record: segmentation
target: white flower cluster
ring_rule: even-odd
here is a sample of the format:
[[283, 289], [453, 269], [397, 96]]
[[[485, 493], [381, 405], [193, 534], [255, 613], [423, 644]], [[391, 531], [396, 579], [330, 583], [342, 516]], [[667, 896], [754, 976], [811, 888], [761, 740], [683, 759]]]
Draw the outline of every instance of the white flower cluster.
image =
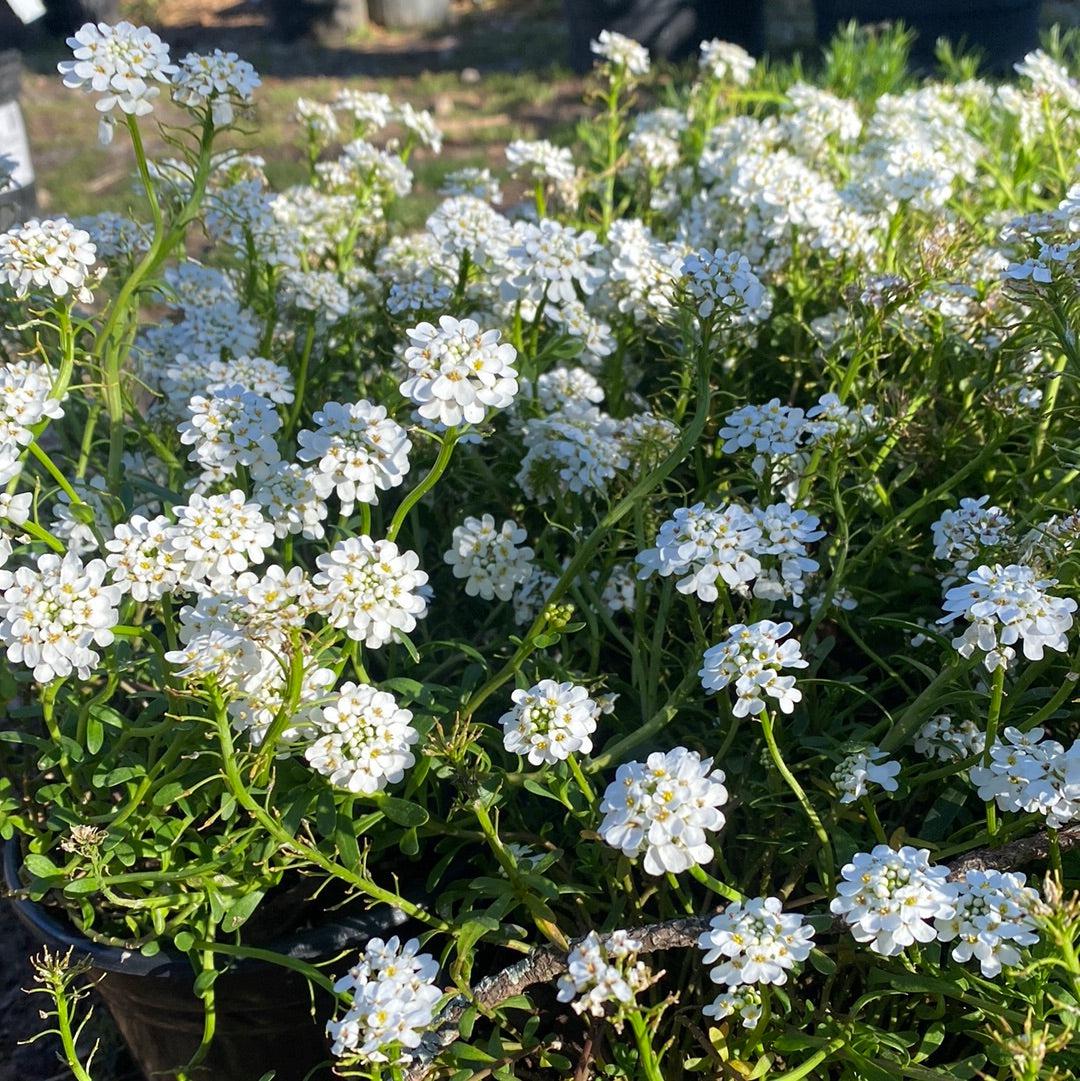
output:
[[7, 453], [16, 462], [22, 447], [28, 446], [34, 439], [33, 428], [43, 421], [58, 419], [64, 415], [60, 400], [52, 396], [54, 374], [46, 365], [33, 361], [19, 361], [0, 366], [0, 472]]
[[512, 694], [513, 707], [499, 718], [504, 734], [504, 747], [512, 754], [526, 755], [532, 765], [551, 764], [567, 759], [573, 754], [588, 754], [592, 749], [591, 735], [596, 729], [600, 706], [590, 697], [586, 688], [571, 683], [545, 679], [529, 689], [517, 689]]
[[419, 1044], [422, 1032], [433, 1020], [436, 1005], [442, 996], [436, 984], [439, 967], [433, 956], [420, 952], [419, 940], [411, 939], [403, 945], [395, 935], [387, 941], [376, 938], [370, 939], [359, 963], [334, 984], [336, 994], [351, 993], [352, 999], [346, 1014], [327, 1023], [327, 1033], [332, 1042], [331, 1051], [338, 1056], [354, 1056], [363, 1063], [408, 1061], [411, 1053]]
[[50, 553], [38, 557], [35, 568], [21, 566], [12, 573], [0, 569], [0, 638], [10, 662], [32, 669], [35, 681], [44, 684], [75, 674], [85, 681], [101, 659], [94, 647], [107, 647], [113, 640], [112, 628], [120, 621], [118, 609], [122, 596], [121, 587], [104, 584], [108, 569], [104, 560], [95, 559], [85, 564], [73, 552], [62, 556]]
[[772, 305], [771, 297], [751, 267], [748, 259], [740, 253], [719, 248], [714, 250], [702, 249], [687, 256], [682, 266], [688, 292], [695, 302], [698, 313], [704, 320], [717, 313], [730, 315], [736, 324], [759, 324], [769, 317]]
[[345, 630], [350, 638], [372, 648], [381, 648], [399, 634], [408, 634], [427, 613], [426, 587], [428, 575], [419, 569], [419, 557], [412, 551], [399, 551], [397, 545], [387, 540], [374, 541], [368, 535], [341, 540], [330, 552], [319, 555], [316, 561], [319, 571], [312, 581], [326, 592], [328, 606], [328, 620], [332, 626]]
[[206, 396], [195, 394], [188, 403], [189, 418], [178, 426], [181, 443], [192, 447], [188, 460], [199, 464], [213, 479], [231, 476], [241, 465], [256, 473], [271, 471], [281, 461], [274, 435], [281, 427], [281, 419], [274, 402], [237, 384], [217, 388]]
[[869, 792], [870, 785], [877, 784], [886, 792], [895, 792], [898, 787], [897, 777], [902, 769], [899, 762], [889, 759], [886, 752], [875, 746], [867, 746], [852, 751], [844, 757], [830, 777], [840, 793], [839, 803], [844, 804], [852, 803]]
[[1039, 579], [1031, 567], [1013, 564], [1007, 566], [981, 566], [967, 576], [967, 582], [949, 590], [944, 601], [945, 614], [938, 622], [945, 625], [961, 618], [967, 622], [964, 632], [953, 640], [953, 645], [963, 657], [969, 657], [977, 650], [984, 654], [984, 664], [988, 671], [1007, 665], [1015, 658], [1015, 645], [1021, 642], [1024, 656], [1029, 660], [1040, 660], [1046, 648], [1062, 653], [1068, 649], [1067, 632], [1071, 629], [1077, 604], [1072, 598], [1058, 598], [1046, 591], [1057, 584], [1054, 579]]
[[784, 669], [805, 668], [809, 663], [802, 658], [798, 640], [781, 641], [792, 629], [792, 623], [763, 620], [750, 625], [736, 624], [728, 629], [728, 638], [705, 651], [699, 675], [705, 691], [716, 692], [733, 683], [736, 694], [736, 702], [733, 711], [734, 716], [758, 715], [767, 708], [766, 697], [774, 699], [782, 713], [791, 713], [802, 697], [793, 676], [779, 675]]
[[[74, 60], [60, 62], [58, 66], [65, 86], [98, 95], [96, 109], [106, 115], [117, 105], [126, 115], [141, 116], [152, 112], [154, 99], [161, 91], [154, 83], [168, 83], [178, 69], [169, 61], [169, 47], [146, 26], [136, 27], [124, 20], [115, 25], [86, 23], [66, 42], [73, 51]], [[102, 131], [103, 142], [108, 140], [107, 126]]]
[[454, 528], [450, 549], [444, 553], [444, 561], [451, 566], [454, 576], [465, 581], [466, 594], [490, 600], [496, 597], [505, 602], [512, 597], [515, 587], [524, 582], [530, 573], [534, 550], [523, 543], [527, 538], [527, 532], [511, 520], [506, 520], [497, 530], [493, 515], [485, 514], [482, 518], [466, 517], [463, 524]]
[[702, 959], [705, 965], [715, 965], [709, 973], [712, 982], [732, 988], [742, 984], [785, 984], [792, 967], [807, 959], [813, 947], [814, 928], [796, 913], [783, 913], [780, 899], [773, 897], [758, 897], [732, 903], [709, 921], [709, 929], [699, 937], [698, 946], [706, 953]]
[[213, 122], [218, 125], [227, 125], [233, 122], [236, 107], [250, 105], [255, 91], [262, 83], [251, 63], [240, 59], [236, 53], [216, 49], [210, 54], [190, 53], [182, 59], [173, 78], [173, 96], [178, 103], [189, 108], [210, 107]]
[[738, 1014], [744, 1028], [754, 1029], [760, 1020], [762, 1013], [762, 1001], [761, 992], [758, 985], [742, 984], [720, 993], [713, 1002], [705, 1006], [702, 1011], [705, 1016], [719, 1020]]
[[398, 706], [393, 695], [370, 686], [346, 682], [340, 687], [331, 703], [314, 709], [311, 714], [311, 724], [320, 736], [305, 751], [305, 757], [313, 769], [329, 778], [332, 784], [353, 793], [371, 794], [401, 780], [405, 771], [416, 762], [410, 747], [420, 738], [412, 723], [412, 712]]
[[1080, 817], [1080, 740], [1075, 741], [1067, 750], [1061, 743], [1046, 737], [1044, 729], [1036, 727], [1025, 733], [1014, 727], [1006, 727], [1000, 739], [991, 746], [989, 762], [972, 767], [969, 778], [977, 786], [979, 798], [985, 801], [994, 800], [1001, 810], [1015, 813], [1024, 812], [1042, 814], [1051, 828], [1058, 828]]
[[830, 909], [848, 925], [856, 941], [868, 945], [872, 951], [884, 956], [894, 956], [915, 942], [926, 943], [934, 940], [937, 934], [933, 921], [953, 917], [956, 888], [948, 882], [948, 868], [930, 866], [929, 851], [905, 845], [896, 851], [880, 843], [870, 853], [860, 852], [843, 868]]
[[313, 481], [322, 499], [336, 491], [344, 517], [351, 514], [356, 502], [371, 504], [378, 503], [379, 491], [387, 491], [401, 484], [410, 467], [409, 456], [412, 447], [405, 430], [388, 416], [386, 407], [362, 400], [351, 404], [328, 402], [313, 415], [314, 430], [300, 430], [297, 437], [299, 461], [315, 463]]
[[49, 290], [57, 299], [69, 296], [88, 304], [92, 299], [90, 271], [96, 260], [96, 248], [88, 232], [77, 227], [65, 219], [30, 219], [0, 235], [0, 285], [7, 285], [19, 299], [26, 298], [32, 291]]
[[401, 393], [417, 406], [417, 413], [422, 419], [447, 428], [483, 422], [489, 409], [504, 409], [510, 406], [518, 390], [517, 373], [513, 366], [517, 351], [508, 343], [501, 343], [499, 330], [482, 331], [474, 320], [441, 316], [438, 327], [425, 322], [407, 332], [412, 344], [405, 350], [404, 359], [412, 374], [400, 386]]
[[985, 550], [1000, 547], [1008, 538], [1012, 520], [999, 506], [988, 506], [989, 495], [976, 498], [962, 498], [957, 508], [945, 510], [931, 528], [934, 545], [934, 558], [952, 564], [953, 581], [966, 575], [972, 561], [981, 558]]
[[997, 976], [1003, 967], [1013, 967], [1021, 962], [1020, 949], [1037, 944], [1039, 937], [1034, 915], [1039, 903], [1038, 891], [1026, 885], [1024, 874], [970, 869], [959, 880], [953, 915], [935, 920], [935, 929], [940, 942], [957, 942], [950, 954], [959, 963], [977, 959], [983, 976], [990, 978]]
[[946, 714], [939, 714], [928, 720], [920, 729], [913, 741], [914, 750], [923, 756], [945, 762], [962, 760], [983, 752], [985, 745], [985, 735], [972, 720], [958, 722]]
[[699, 53], [699, 65], [703, 72], [718, 80], [729, 80], [736, 85], [747, 85], [757, 61], [745, 49], [734, 43], [718, 39], [701, 41]]
[[643, 944], [625, 931], [616, 931], [602, 939], [595, 931], [590, 931], [568, 954], [567, 972], [559, 978], [557, 986], [558, 1002], [569, 1002], [578, 1014], [587, 1013], [596, 1017], [605, 1017], [610, 1006], [617, 1009], [634, 1004], [636, 993], [647, 987], [650, 981], [648, 969], [634, 957]]
[[600, 807], [604, 815], [598, 831], [606, 842], [633, 860], [644, 854], [643, 867], [647, 874], [680, 873], [695, 865], [708, 863], [714, 856], [707, 835], [719, 831], [726, 821], [720, 809], [728, 800], [723, 770], [712, 770], [712, 758], [702, 759], [697, 752], [677, 747], [668, 752], [654, 752], [643, 762], [632, 762], [621, 765], [605, 791]]
[[273, 545], [275, 533], [274, 526], [265, 520], [258, 503], [248, 502], [242, 491], [235, 489], [226, 494], [206, 496], [193, 495], [186, 505], [175, 508], [177, 527], [170, 535], [170, 546], [187, 565], [184, 572], [192, 578], [204, 579], [211, 583], [231, 577], [264, 560], [264, 551]]
[[736, 504], [708, 509], [704, 503], [698, 503], [688, 508], [680, 508], [660, 527], [654, 547], [641, 552], [637, 557], [639, 579], [647, 579], [655, 574], [665, 577], [680, 575], [675, 585], [680, 593], [695, 595], [704, 602], [716, 601], [719, 595], [716, 583], [719, 579], [732, 591], [745, 592], [747, 584], [759, 576], [762, 570], [758, 554], [761, 549], [762, 534], [754, 516]]
[[835, 394], [825, 394], [808, 410], [782, 404], [777, 397], [762, 405], [751, 404], [741, 407], [724, 417], [724, 426], [718, 431], [725, 453], [736, 453], [744, 449], [751, 449], [756, 453], [751, 466], [757, 475], [778, 479], [783, 475], [778, 470], [797, 472], [806, 460], [804, 449], [829, 440], [851, 442], [872, 430], [875, 424], [875, 408], [869, 405], [856, 409], [843, 405]]
[[612, 68], [623, 72], [632, 77], [642, 77], [648, 74], [650, 68], [649, 51], [631, 38], [617, 32], [604, 29], [600, 31], [597, 39], [591, 42], [590, 47], [593, 54], [606, 61]]
[[563, 185], [574, 182], [576, 169], [571, 152], [568, 148], [557, 146], [546, 140], [513, 140], [506, 146], [505, 154], [512, 176], [526, 175], [531, 179]]

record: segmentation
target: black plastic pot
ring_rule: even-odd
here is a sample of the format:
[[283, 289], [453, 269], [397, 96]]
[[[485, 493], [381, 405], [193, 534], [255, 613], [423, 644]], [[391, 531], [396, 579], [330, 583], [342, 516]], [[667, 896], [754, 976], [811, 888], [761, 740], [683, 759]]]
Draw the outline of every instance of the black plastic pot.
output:
[[1013, 64], [1038, 45], [1041, 0], [814, 0], [818, 39], [824, 45], [833, 35], [837, 26], [853, 20], [863, 24], [901, 21], [917, 33], [912, 55], [917, 66], [932, 67], [936, 40], [943, 36], [956, 45], [965, 45], [982, 53], [988, 71], [1003, 73], [1009, 71]]
[[17, 176], [18, 186], [0, 192], [0, 233], [33, 215], [36, 208], [36, 197], [29, 146], [19, 103], [21, 74], [20, 53], [13, 49], [0, 49], [0, 153], [17, 158], [23, 166]]
[[759, 54], [763, 51], [765, 38], [765, 0], [564, 0], [564, 10], [569, 33], [570, 65], [577, 72], [587, 72], [595, 60], [589, 45], [603, 29], [619, 32], [645, 45], [655, 57], [677, 60], [695, 54], [702, 40], [718, 38], [741, 45], [752, 53]]
[[[203, 1027], [202, 1003], [192, 992], [194, 974], [187, 957], [164, 950], [153, 957], [91, 942], [38, 903], [12, 897], [14, 913], [37, 940], [55, 950], [73, 949], [75, 957], [87, 957], [99, 991], [139, 1068], [153, 1081], [166, 1081], [188, 1061], [200, 1041]], [[230, 966], [216, 982], [217, 1034], [200, 1076], [207, 1081], [257, 1081], [273, 1069], [276, 1081], [301, 1081], [329, 1056], [323, 1029], [332, 1009], [331, 997], [315, 988], [314, 999], [306, 979], [280, 965], [243, 958]], [[408, 921], [400, 910], [384, 908], [335, 914], [334, 921], [259, 946], [309, 963], [325, 960], [344, 951], [359, 951], [371, 937], [388, 937]], [[9, 841], [3, 851], [3, 878], [10, 891], [20, 890], [18, 845]], [[311, 1078], [330, 1078], [329, 1068]]]

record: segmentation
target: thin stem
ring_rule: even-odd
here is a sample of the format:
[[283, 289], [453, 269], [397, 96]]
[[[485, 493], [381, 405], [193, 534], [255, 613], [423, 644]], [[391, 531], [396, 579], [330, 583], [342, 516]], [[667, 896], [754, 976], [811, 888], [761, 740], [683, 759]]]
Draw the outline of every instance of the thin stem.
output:
[[393, 541], [400, 530], [409, 512], [438, 481], [447, 468], [459, 435], [457, 429], [452, 428], [444, 434], [438, 457], [428, 474], [424, 478], [403, 500], [394, 515], [387, 533], [387, 539]]
[[78, 1056], [71, 1021], [71, 1015], [68, 1003], [66, 989], [61, 980], [49, 979], [50, 990], [56, 1009], [56, 1030], [60, 1038], [66, 1064], [78, 1081], [92, 1081], [91, 1076], [83, 1066]]
[[308, 323], [304, 344], [298, 368], [294, 391], [294, 401], [289, 413], [285, 426], [284, 433], [285, 438], [289, 438], [295, 431], [303, 406], [316, 327], [316, 320], [315, 313], [311, 313]]
[[[1005, 664], [999, 664], [994, 673], [987, 719], [986, 739], [983, 757], [983, 766], [988, 768], [992, 762], [992, 754], [997, 735], [998, 723], [1000, 718], [1004, 694]], [[986, 801], [986, 814], [988, 834], [992, 840], [997, 835], [996, 801], [992, 798]]]
[[634, 1033], [635, 1041], [639, 1053], [640, 1063], [647, 1081], [664, 1081], [659, 1062], [652, 1044], [644, 1018], [638, 1010], [632, 1010], [627, 1012], [627, 1018]]
[[774, 764], [800, 804], [821, 844], [826, 861], [828, 881], [824, 885], [830, 886], [834, 875], [835, 867], [830, 839], [817, 813], [803, 789], [785, 762], [775, 737], [772, 719], [768, 710], [764, 710], [759, 716], [764, 736]]

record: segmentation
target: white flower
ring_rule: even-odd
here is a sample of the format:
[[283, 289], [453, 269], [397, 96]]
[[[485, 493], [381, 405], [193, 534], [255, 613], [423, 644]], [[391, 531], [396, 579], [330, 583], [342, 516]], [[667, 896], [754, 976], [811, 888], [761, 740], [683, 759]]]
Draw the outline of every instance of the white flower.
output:
[[136, 27], [124, 20], [115, 25], [86, 23], [66, 42], [73, 51], [74, 60], [60, 62], [58, 66], [65, 86], [99, 96], [95, 106], [103, 115], [117, 106], [126, 114], [138, 116], [152, 112], [154, 99], [160, 91], [153, 83], [168, 83], [177, 68], [169, 62], [169, 47], [147, 27]]
[[439, 194], [444, 197], [471, 196], [495, 204], [502, 203], [502, 192], [499, 182], [487, 168], [466, 167], [449, 172], [443, 179]]
[[593, 54], [608, 62], [613, 68], [623, 70], [631, 76], [640, 77], [647, 75], [650, 67], [648, 50], [632, 39], [622, 34], [605, 29], [600, 31], [597, 39], [591, 42], [590, 47]]
[[227, 494], [209, 496], [193, 495], [187, 505], [176, 508], [177, 524], [169, 539], [170, 548], [191, 566], [189, 572], [194, 577], [211, 579], [231, 577], [243, 571], [252, 563], [262, 563], [265, 550], [272, 545], [275, 533], [273, 525], [265, 520], [257, 503], [247, 502], [243, 492], [235, 489]]
[[335, 993], [351, 992], [352, 1000], [346, 1013], [326, 1024], [333, 1055], [358, 1059], [362, 1063], [408, 1062], [411, 1052], [419, 1045], [422, 1031], [433, 1022], [435, 1006], [442, 996], [436, 984], [439, 966], [431, 955], [419, 952], [419, 942], [415, 938], [402, 945], [396, 936], [385, 942], [378, 938], [371, 938], [359, 963], [335, 983]]
[[371, 794], [401, 780], [405, 770], [415, 763], [411, 748], [420, 737], [412, 723], [412, 712], [398, 706], [392, 694], [378, 690], [374, 687], [348, 682], [342, 685], [331, 703], [313, 711], [310, 718], [319, 737], [305, 751], [305, 757], [312, 768], [329, 779], [332, 784], [353, 793]]
[[273, 524], [276, 535], [280, 540], [292, 534], [300, 534], [309, 539], [321, 539], [325, 534], [324, 523], [329, 513], [323, 498], [325, 493], [316, 472], [293, 463], [278, 462], [272, 468], [259, 470], [255, 478], [253, 497]]
[[320, 270], [304, 271], [289, 269], [281, 280], [281, 292], [283, 300], [301, 310], [311, 312], [328, 323], [333, 324], [348, 316], [352, 307], [352, 301], [347, 290], [334, 273]]
[[326, 145], [338, 135], [339, 127], [333, 106], [298, 96], [294, 105], [293, 118], [304, 128], [307, 139], [319, 145]]
[[64, 219], [30, 219], [0, 235], [0, 282], [13, 290], [17, 298], [24, 299], [33, 291], [48, 289], [57, 298], [71, 296], [86, 304], [93, 300], [89, 286], [90, 270], [96, 260], [96, 247], [91, 241], [89, 233]]
[[739, 45], [718, 39], [712, 39], [700, 43], [699, 67], [717, 80], [728, 78], [736, 85], [745, 85], [749, 80], [751, 73], [756, 65], [756, 60], [744, 49]]
[[173, 97], [180, 104], [194, 109], [210, 104], [214, 124], [229, 125], [234, 117], [234, 107], [251, 104], [255, 90], [262, 82], [251, 64], [240, 59], [236, 53], [215, 49], [212, 54], [189, 53], [181, 62], [173, 78]]
[[423, 145], [429, 148], [436, 154], [440, 153], [442, 147], [443, 135], [430, 112], [416, 109], [408, 102], [402, 102], [396, 107], [396, 120]]
[[900, 763], [889, 759], [886, 752], [875, 746], [869, 746], [850, 751], [833, 772], [831, 778], [840, 793], [840, 804], [853, 803], [860, 797], [868, 793], [870, 784], [876, 784], [889, 793], [898, 789], [896, 778], [901, 769]]
[[648, 986], [649, 974], [643, 963], [637, 961], [634, 955], [642, 946], [641, 942], [631, 937], [624, 931], [616, 931], [603, 940], [595, 931], [591, 931], [581, 941], [575, 944], [568, 954], [566, 973], [558, 979], [557, 996], [559, 1002], [570, 1002], [577, 1014], [588, 1013], [596, 1018], [605, 1016], [608, 1006], [620, 1007], [633, 1004], [636, 992]]
[[417, 618], [426, 616], [427, 602], [423, 588], [429, 579], [425, 572], [418, 569], [419, 559], [415, 552], [400, 551], [395, 543], [385, 540], [373, 541], [368, 535], [340, 541], [332, 550], [317, 557], [319, 572], [312, 581], [325, 590], [329, 604], [328, 619], [333, 626], [346, 630], [349, 637], [372, 648], [380, 648], [399, 634], [407, 634], [415, 628]]
[[511, 696], [515, 705], [498, 719], [504, 730], [504, 746], [510, 753], [525, 755], [533, 765], [550, 764], [567, 759], [573, 753], [588, 754], [592, 749], [591, 735], [595, 730], [600, 708], [584, 688], [571, 683], [545, 679], [528, 690], [516, 689]]
[[198, 463], [204, 470], [219, 471], [221, 475], [233, 474], [240, 465], [256, 471], [273, 467], [281, 460], [274, 436], [281, 427], [281, 419], [272, 401], [237, 384], [233, 384], [212, 391], [208, 396], [194, 395], [188, 403], [189, 418], [178, 426], [181, 443], [192, 447], [188, 460]]
[[1071, 629], [1077, 604], [1072, 598], [1056, 598], [1046, 591], [1057, 583], [1055, 579], [1039, 579], [1032, 568], [1021, 565], [984, 565], [969, 574], [966, 583], [949, 590], [944, 601], [945, 615], [937, 621], [945, 625], [961, 617], [968, 622], [963, 634], [953, 640], [953, 645], [963, 657], [970, 657], [976, 649], [985, 654], [984, 665], [990, 671], [1008, 664], [1015, 655], [1014, 645], [1021, 641], [1024, 655], [1028, 660], [1040, 660], [1046, 648], [1062, 653], [1068, 649], [1067, 632]]
[[759, 715], [767, 708], [765, 696], [775, 699], [782, 713], [791, 713], [802, 697], [793, 677], [778, 674], [784, 669], [808, 667], [808, 663], [802, 658], [798, 641], [791, 639], [780, 642], [792, 629], [792, 624], [765, 620], [749, 625], [738, 624], [728, 628], [728, 638], [705, 651], [700, 675], [705, 691], [718, 691], [733, 683], [737, 695], [733, 716]]
[[740, 985], [720, 993], [711, 1004], [705, 1006], [702, 1011], [705, 1016], [719, 1020], [736, 1014], [740, 1017], [743, 1027], [751, 1029], [756, 1027], [761, 1017], [762, 1009], [761, 991], [755, 985]]
[[299, 431], [297, 457], [304, 462], [315, 462], [316, 484], [324, 498], [332, 491], [336, 491], [345, 516], [351, 515], [356, 502], [377, 504], [379, 491], [387, 491], [401, 484], [410, 467], [409, 458], [411, 443], [404, 428], [389, 418], [385, 407], [362, 400], [351, 404], [328, 402], [312, 416], [316, 429]]
[[957, 722], [947, 715], [940, 714], [933, 717], [922, 726], [913, 741], [914, 750], [924, 756], [946, 762], [969, 758], [984, 751], [985, 736], [975, 723], [969, 720]]
[[511, 141], [507, 146], [505, 152], [512, 176], [517, 176], [527, 172], [532, 179], [552, 181], [558, 184], [565, 184], [573, 181], [576, 175], [576, 169], [570, 149], [559, 147], [545, 140], [531, 141], [519, 140]]
[[587, 262], [600, 249], [595, 236], [590, 232], [578, 232], [546, 217], [537, 224], [522, 221], [515, 230], [515, 241], [506, 253], [509, 264], [509, 283], [523, 296], [538, 303], [545, 295], [550, 302], [557, 304], [578, 300], [575, 285], [585, 294], [591, 294], [603, 280], [603, 274]]
[[806, 576], [819, 570], [819, 563], [808, 555], [808, 545], [823, 538], [825, 534], [819, 527], [819, 519], [805, 510], [792, 508], [788, 503], [777, 503], [764, 508], [752, 508], [751, 512], [762, 534], [756, 554], [760, 556], [776, 556], [778, 565], [756, 579], [753, 588], [754, 597], [776, 601], [789, 598], [796, 608], [801, 606]]
[[805, 413], [802, 409], [781, 404], [780, 398], [774, 398], [763, 405], [747, 404], [724, 417], [724, 426], [718, 430], [718, 437], [724, 440], [723, 449], [725, 453], [733, 453], [743, 449], [751, 448], [761, 455], [773, 458], [794, 455], [804, 432]]
[[467, 517], [462, 525], [455, 527], [452, 536], [452, 547], [444, 553], [444, 561], [451, 566], [455, 577], [466, 579], [465, 591], [468, 595], [490, 600], [497, 596], [502, 601], [511, 599], [515, 586], [525, 581], [530, 572], [533, 549], [523, 544], [528, 534], [512, 520], [506, 520], [498, 530], [492, 515], [486, 514], [481, 518]]
[[10, 494], [6, 492], [0, 492], [0, 522], [5, 521], [17, 526], [21, 525], [28, 521], [31, 515], [33, 500], [33, 494], [29, 492], [20, 494]]
[[707, 508], [702, 502], [688, 508], [680, 508], [660, 527], [654, 547], [641, 552], [637, 557], [639, 579], [646, 579], [655, 574], [665, 577], [679, 575], [676, 585], [680, 593], [694, 594], [704, 602], [717, 601], [719, 594], [716, 584], [718, 579], [735, 591], [761, 574], [761, 565], [755, 554], [761, 540], [761, 532], [752, 516], [736, 504], [714, 509]]
[[643, 868], [649, 874], [679, 873], [696, 864], [707, 864], [713, 857], [707, 834], [720, 831], [726, 819], [720, 809], [729, 799], [722, 770], [712, 770], [712, 758], [701, 759], [697, 752], [678, 747], [666, 753], [654, 752], [644, 763], [632, 762], [621, 765], [605, 792], [600, 807], [604, 815], [598, 831], [606, 842], [632, 859], [644, 855]]
[[933, 921], [950, 918], [954, 913], [958, 888], [948, 882], [948, 867], [931, 867], [928, 851], [903, 845], [897, 852], [881, 843], [869, 853], [857, 853], [852, 862], [843, 867], [836, 895], [830, 903], [830, 911], [843, 918], [857, 942], [868, 944], [872, 951], [884, 956], [895, 956], [915, 942], [926, 943], [935, 940], [936, 933]]
[[108, 568], [103, 560], [95, 559], [85, 564], [72, 552], [62, 556], [50, 553], [38, 557], [36, 569], [24, 566], [14, 571], [0, 600], [0, 641], [4, 644], [9, 662], [32, 668], [35, 681], [42, 684], [74, 674], [86, 681], [101, 658], [92, 646], [105, 647], [113, 642], [112, 628], [118, 623], [122, 590], [117, 586], [104, 584]]
[[107, 564], [110, 569], [113, 583], [129, 594], [134, 599], [141, 602], [156, 600], [178, 588], [187, 569], [187, 563], [172, 546], [171, 541], [176, 528], [163, 515], [150, 520], [136, 513], [127, 522], [116, 526], [111, 537], [105, 543]]
[[239, 630], [214, 627], [203, 633], [193, 636], [179, 648], [165, 653], [165, 660], [175, 667], [179, 677], [195, 682], [213, 678], [224, 691], [234, 692], [237, 686], [246, 679], [262, 677], [264, 660], [255, 642]]
[[13, 457], [17, 457], [22, 447], [28, 446], [34, 438], [32, 429], [42, 421], [58, 419], [64, 415], [60, 400], [52, 396], [54, 373], [46, 365], [33, 361], [20, 361], [0, 366], [0, 447], [11, 450]]
[[783, 913], [780, 899], [773, 897], [758, 897], [728, 905], [724, 911], [710, 920], [710, 929], [699, 937], [698, 945], [704, 952], [703, 963], [707, 965], [720, 961], [709, 973], [712, 982], [733, 987], [743, 984], [783, 984], [796, 963], [805, 961], [811, 952], [814, 930], [798, 913]]
[[989, 495], [978, 498], [962, 498], [957, 509], [946, 509], [932, 527], [934, 546], [934, 558], [954, 564], [958, 576], [966, 575], [969, 563], [979, 557], [983, 549], [998, 547], [1007, 539], [1012, 520], [999, 506], [987, 506]]
[[334, 97], [333, 108], [349, 115], [353, 123], [355, 135], [368, 135], [389, 125], [393, 119], [394, 109], [390, 96], [380, 92], [362, 91], [349, 87], [342, 87]]
[[970, 772], [971, 781], [977, 786], [979, 798], [985, 801], [994, 800], [1002, 811], [1037, 813], [1045, 816], [1048, 826], [1056, 829], [1080, 817], [1080, 740], [1075, 741], [1068, 750], [1055, 740], [1044, 738], [1044, 729], [1036, 727], [1024, 734], [1014, 727], [1007, 727], [991, 749], [989, 764], [973, 767]]
[[695, 301], [698, 314], [703, 318], [707, 318], [717, 311], [730, 313], [738, 324], [763, 322], [771, 312], [771, 299], [766, 289], [753, 271], [747, 258], [737, 252], [718, 248], [712, 251], [704, 248], [685, 257], [682, 266], [688, 292]]
[[979, 962], [982, 975], [991, 979], [999, 974], [1003, 966], [1017, 966], [1021, 960], [1020, 949], [1038, 943], [1039, 935], [1033, 912], [1040, 901], [1036, 890], [1025, 885], [1024, 874], [974, 869], [965, 872], [959, 881], [954, 914], [934, 920], [937, 937], [942, 942], [957, 942], [951, 952], [952, 958], [961, 964], [973, 958]]
[[513, 366], [517, 351], [508, 343], [499, 343], [499, 330], [482, 331], [472, 319], [459, 320], [442, 315], [438, 328], [425, 321], [407, 332], [412, 344], [405, 350], [404, 359], [412, 374], [400, 386], [401, 393], [415, 404], [420, 418], [448, 427], [482, 423], [489, 409], [506, 409], [518, 392], [517, 373]]
[[606, 490], [618, 471], [631, 465], [619, 436], [619, 423], [600, 410], [582, 403], [573, 404], [542, 418], [532, 418], [527, 421], [523, 441], [528, 449], [515, 479], [527, 496], [544, 502], [561, 497], [565, 492], [597, 494]]

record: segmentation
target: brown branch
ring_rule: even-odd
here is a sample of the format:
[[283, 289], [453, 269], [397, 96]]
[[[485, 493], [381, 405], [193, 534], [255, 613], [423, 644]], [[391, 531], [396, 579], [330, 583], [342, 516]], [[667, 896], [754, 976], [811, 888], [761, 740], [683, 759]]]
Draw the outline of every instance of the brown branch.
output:
[[[950, 864], [950, 877], [955, 878], [968, 871], [990, 869], [1007, 870], [1019, 867], [1036, 860], [1047, 859], [1049, 852], [1049, 834], [1045, 831], [995, 847], [989, 847], [976, 850]], [[1062, 852], [1080, 846], [1080, 823], [1062, 828], [1058, 832], [1058, 844]]]
[[[404, 1081], [423, 1081], [434, 1067], [434, 1057], [458, 1038], [460, 1018], [472, 1005], [483, 1011], [490, 1010], [534, 985], [553, 981], [567, 970], [567, 954], [550, 946], [540, 946], [510, 967], [480, 981], [469, 995], [457, 994], [440, 1012], [437, 1025], [423, 1036], [414, 1061], [404, 1074]], [[970, 870], [1015, 868], [1048, 855], [1049, 834], [1042, 832], [1000, 846], [977, 849], [950, 864], [950, 877], [955, 878]], [[641, 943], [640, 954], [694, 946], [702, 933], [708, 930], [710, 916], [672, 920], [632, 929], [627, 932]], [[1057, 835], [1061, 851], [1080, 846], [1080, 824], [1062, 828]], [[838, 931], [845, 926], [839, 919], [833, 926]], [[582, 941], [583, 936], [572, 941], [571, 947]]]

